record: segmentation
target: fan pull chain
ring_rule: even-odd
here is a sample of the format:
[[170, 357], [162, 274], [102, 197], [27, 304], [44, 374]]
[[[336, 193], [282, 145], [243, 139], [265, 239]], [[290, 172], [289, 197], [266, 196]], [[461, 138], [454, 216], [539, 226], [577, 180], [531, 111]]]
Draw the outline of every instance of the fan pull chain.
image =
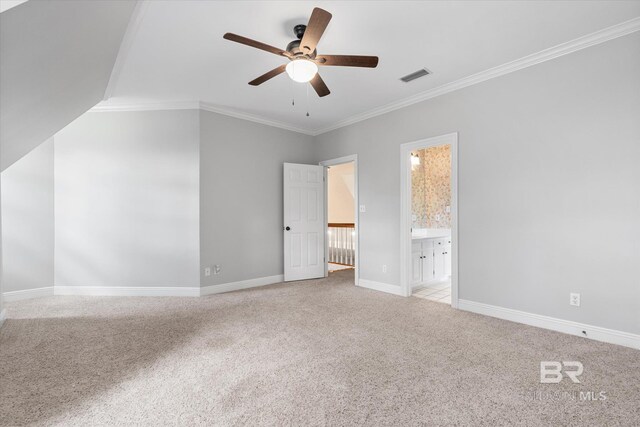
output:
[[307, 108], [306, 116], [309, 117], [309, 84], [307, 84], [306, 87], [306, 102]]
[[291, 81], [292, 95], [292, 106], [295, 106], [295, 84], [292, 79]]

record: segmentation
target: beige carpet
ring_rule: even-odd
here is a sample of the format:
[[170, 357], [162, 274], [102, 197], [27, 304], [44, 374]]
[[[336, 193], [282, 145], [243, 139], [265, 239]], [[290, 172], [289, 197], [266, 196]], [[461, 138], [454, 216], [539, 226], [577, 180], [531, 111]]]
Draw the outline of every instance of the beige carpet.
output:
[[[285, 284], [199, 298], [49, 297], [7, 304], [8, 319], [0, 332], [0, 426], [27, 425], [395, 425], [547, 425], [640, 426], [640, 352], [629, 349], [454, 310], [446, 305], [416, 298], [403, 298], [351, 286], [352, 270], [333, 273], [329, 279]], [[579, 360], [585, 365], [581, 383], [539, 384], [539, 362], [546, 360]], [[580, 400], [579, 392], [606, 392], [605, 401]]]

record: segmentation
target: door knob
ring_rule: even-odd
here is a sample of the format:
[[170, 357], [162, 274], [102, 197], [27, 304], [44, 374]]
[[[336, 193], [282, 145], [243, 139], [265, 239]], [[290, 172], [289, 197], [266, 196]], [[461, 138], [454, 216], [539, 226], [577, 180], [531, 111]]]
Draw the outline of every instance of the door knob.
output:
[[290, 231], [292, 229], [288, 226], [286, 226], [285, 229], [286, 231]]

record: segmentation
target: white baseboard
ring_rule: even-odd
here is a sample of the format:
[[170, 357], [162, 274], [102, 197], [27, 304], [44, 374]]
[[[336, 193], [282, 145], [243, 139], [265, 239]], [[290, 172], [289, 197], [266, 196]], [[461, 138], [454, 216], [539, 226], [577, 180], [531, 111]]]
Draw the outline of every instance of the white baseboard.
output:
[[[458, 307], [459, 309], [528, 325], [560, 332], [604, 342], [640, 349], [640, 335], [580, 323], [501, 307], [460, 299]], [[585, 331], [586, 335], [582, 332]]]
[[71, 295], [80, 296], [167, 296], [190, 297], [198, 297], [200, 294], [200, 287], [129, 287], [117, 286], [113, 287], [105, 286], [60, 286], [56, 285], [54, 288], [54, 295], [67, 296]]
[[281, 275], [277, 275], [273, 276], [270, 276], [222, 284], [216, 285], [212, 285], [200, 288], [200, 296], [222, 293], [244, 289], [263, 286], [283, 282], [285, 276]]
[[0, 311], [0, 329], [4, 323], [4, 322], [6, 318], [6, 309], [4, 309]]
[[5, 292], [3, 294], [4, 301], [10, 302], [34, 298], [49, 296], [54, 296], [54, 286], [49, 287], [44, 287], [26, 290], [13, 291]]
[[401, 296], [406, 296], [404, 290], [402, 287], [385, 283], [373, 281], [365, 279], [360, 279], [358, 285], [359, 286], [365, 288]]
[[8, 292], [3, 294], [6, 301], [12, 301], [43, 296], [49, 296], [53, 295], [60, 296], [166, 296], [189, 297], [198, 297], [202, 295], [207, 295], [227, 292], [279, 283], [283, 281], [283, 275], [271, 276], [241, 281], [209, 286], [203, 288], [197, 287], [137, 287], [115, 286], [64, 286], [57, 285], [53, 287], [33, 289], [34, 290]]

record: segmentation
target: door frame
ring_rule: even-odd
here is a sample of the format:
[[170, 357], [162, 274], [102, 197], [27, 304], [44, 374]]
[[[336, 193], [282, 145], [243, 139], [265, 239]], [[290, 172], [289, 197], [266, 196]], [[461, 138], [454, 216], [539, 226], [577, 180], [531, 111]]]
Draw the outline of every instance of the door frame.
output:
[[353, 162], [354, 166], [354, 206], [355, 242], [355, 252], [354, 261], [355, 259], [354, 283], [357, 287], [359, 284], [359, 267], [360, 263], [359, 252], [359, 210], [358, 159], [357, 154], [353, 154], [337, 158], [322, 161], [318, 164], [324, 168], [324, 213], [325, 235], [325, 277], [328, 277], [328, 241], [327, 237], [328, 233], [328, 186], [327, 171], [328, 167]]
[[451, 304], [452, 308], [458, 308], [459, 295], [458, 290], [458, 132], [447, 134], [402, 144], [400, 148], [400, 158], [401, 186], [400, 191], [401, 201], [400, 224], [400, 280], [404, 295], [408, 297], [412, 295], [411, 280], [411, 256], [412, 242], [411, 237], [412, 219], [411, 198], [412, 194], [411, 187], [411, 152], [415, 150], [445, 145], [451, 145], [451, 237], [452, 242], [451, 273]]

